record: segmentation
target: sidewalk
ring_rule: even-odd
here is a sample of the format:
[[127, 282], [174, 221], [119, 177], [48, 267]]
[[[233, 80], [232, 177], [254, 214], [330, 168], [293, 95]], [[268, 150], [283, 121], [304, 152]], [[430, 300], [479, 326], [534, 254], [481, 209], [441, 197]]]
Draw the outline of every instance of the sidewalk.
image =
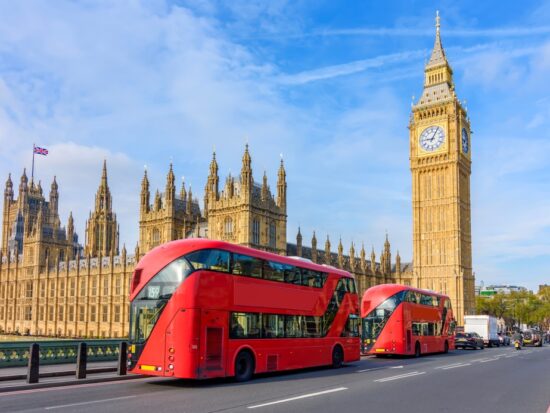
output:
[[110, 361], [106, 362], [93, 362], [88, 364], [87, 369], [87, 377], [84, 379], [76, 379], [76, 364], [74, 363], [41, 366], [39, 383], [31, 384], [26, 383], [27, 371], [27, 366], [5, 368], [0, 369], [0, 393], [4, 392], [35, 389], [40, 388], [81, 384], [105, 382], [112, 381], [137, 379], [142, 376], [132, 375], [119, 376], [116, 371], [117, 365], [117, 361]]

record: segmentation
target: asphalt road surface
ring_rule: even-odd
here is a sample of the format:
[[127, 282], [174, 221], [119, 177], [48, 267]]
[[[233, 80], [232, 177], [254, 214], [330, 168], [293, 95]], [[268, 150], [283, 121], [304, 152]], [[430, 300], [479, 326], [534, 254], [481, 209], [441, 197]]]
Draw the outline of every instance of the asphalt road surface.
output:
[[368, 357], [338, 370], [326, 368], [260, 376], [247, 383], [235, 383], [230, 380], [192, 381], [153, 378], [107, 383], [88, 384], [0, 394], [0, 412], [128, 412], [193, 412], [233, 412], [339, 412], [397, 413], [432, 412], [507, 412], [550, 413], [550, 345], [542, 348], [525, 348], [519, 351], [511, 347], [480, 350], [458, 350], [445, 355], [428, 355], [419, 359], [403, 358], [381, 359]]

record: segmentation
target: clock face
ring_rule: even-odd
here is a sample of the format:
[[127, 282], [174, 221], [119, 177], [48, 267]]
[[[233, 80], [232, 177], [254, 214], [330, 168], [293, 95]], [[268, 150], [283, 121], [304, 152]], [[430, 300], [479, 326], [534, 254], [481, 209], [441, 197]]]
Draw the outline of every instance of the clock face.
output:
[[443, 128], [439, 126], [430, 126], [423, 131], [420, 136], [420, 144], [423, 149], [427, 151], [433, 151], [437, 149], [441, 146], [444, 141], [445, 135]]
[[464, 153], [468, 153], [469, 149], [469, 138], [468, 133], [464, 127], [462, 130], [462, 148]]

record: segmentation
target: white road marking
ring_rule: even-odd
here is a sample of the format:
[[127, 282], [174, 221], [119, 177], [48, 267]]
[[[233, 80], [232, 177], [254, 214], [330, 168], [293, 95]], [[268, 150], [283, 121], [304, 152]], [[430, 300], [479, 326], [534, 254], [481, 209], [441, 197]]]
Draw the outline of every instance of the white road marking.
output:
[[252, 409], [283, 403], [297, 400], [307, 398], [313, 397], [326, 394], [343, 391], [349, 389], [345, 387], [336, 388], [319, 392], [312, 393], [294, 397], [275, 401], [256, 405], [246, 407], [249, 409]]
[[427, 372], [419, 372], [415, 371], [415, 372], [408, 373], [395, 376], [374, 380], [376, 382], [384, 382], [391, 381], [414, 376], [425, 374]]
[[498, 360], [498, 358], [493, 358], [489, 359], [481, 360], [480, 363], [484, 363]]
[[133, 398], [137, 397], [134, 395], [130, 395], [132, 396], [126, 396], [114, 398], [95, 400], [84, 402], [70, 404], [53, 406], [46, 407], [43, 409], [48, 410], [60, 409], [62, 408], [79, 406], [106, 402]]
[[404, 367], [403, 365], [399, 365], [401, 366], [395, 366], [389, 368], [391, 369], [400, 369]]
[[470, 363], [462, 363], [464, 364], [459, 364], [450, 366], [442, 367], [443, 370], [451, 369], [456, 368], [467, 366], [469, 366], [472, 364]]
[[454, 364], [447, 365], [436, 367], [434, 368], [437, 369], [443, 369], [455, 366], [459, 366], [463, 364], [464, 363], [452, 363]]
[[386, 369], [386, 367], [373, 367], [375, 368], [364, 369], [356, 371], [357, 373], [361, 373], [371, 371]]

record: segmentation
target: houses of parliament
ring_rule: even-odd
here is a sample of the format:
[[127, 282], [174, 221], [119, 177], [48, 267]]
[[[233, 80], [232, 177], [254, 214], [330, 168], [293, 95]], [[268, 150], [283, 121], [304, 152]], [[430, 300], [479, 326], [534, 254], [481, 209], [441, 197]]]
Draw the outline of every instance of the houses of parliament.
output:
[[355, 275], [360, 295], [371, 286], [383, 283], [400, 283], [443, 292], [451, 297], [457, 321], [461, 325], [463, 315], [474, 312], [474, 286], [471, 255], [470, 194], [470, 126], [466, 110], [456, 96], [451, 68], [446, 58], [440, 37], [439, 22], [437, 17], [435, 45], [425, 70], [423, 95], [413, 106], [409, 124], [410, 165], [413, 182], [413, 263], [402, 263], [398, 252], [393, 260], [388, 235], [378, 258], [373, 248], [368, 257], [364, 247], [351, 245], [345, 254], [341, 239], [334, 253], [329, 236], [318, 245], [317, 234], [313, 232], [309, 246], [303, 245], [303, 237], [299, 228], [295, 243], [287, 243], [287, 184], [285, 168], [282, 159], [277, 176], [276, 190], [272, 193], [265, 172], [260, 184], [253, 179], [252, 158], [247, 144], [244, 150], [240, 175], [228, 177], [221, 183], [215, 152], [210, 164], [204, 192], [203, 206], [184, 185], [176, 189], [173, 165], [169, 166], [165, 188], [152, 194], [146, 170], [142, 179], [139, 200], [139, 240], [132, 254], [123, 245], [120, 249], [120, 233], [109, 187], [107, 165], [104, 161], [93, 209], [87, 220], [84, 244], [80, 245], [71, 213], [64, 227], [58, 214], [59, 188], [55, 178], [46, 197], [40, 183], [28, 178], [24, 170], [15, 189], [11, 174], [5, 183], [0, 258], [0, 333], [64, 337], [126, 337], [128, 332], [128, 291], [133, 270], [141, 256], [156, 246], [171, 240], [192, 237], [204, 237], [223, 240], [276, 253], [302, 257], [349, 271]]

